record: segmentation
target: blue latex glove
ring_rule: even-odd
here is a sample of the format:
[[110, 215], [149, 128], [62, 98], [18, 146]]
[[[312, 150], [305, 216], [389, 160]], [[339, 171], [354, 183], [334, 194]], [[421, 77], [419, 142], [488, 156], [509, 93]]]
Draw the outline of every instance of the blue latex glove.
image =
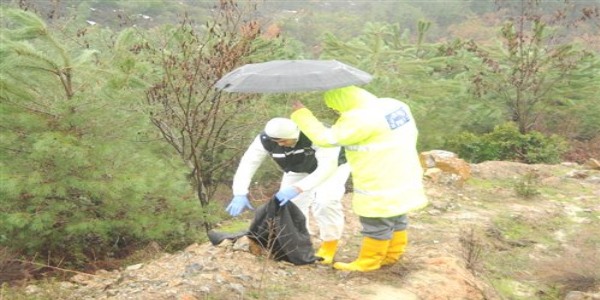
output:
[[234, 217], [239, 215], [240, 214], [247, 208], [252, 210], [253, 208], [250, 203], [246, 195], [241, 195], [237, 196], [234, 196], [230, 203], [227, 207], [226, 210], [230, 215]]
[[300, 193], [297, 188], [293, 186], [290, 186], [282, 188], [276, 193], [275, 197], [280, 201], [280, 206], [284, 206], [287, 202], [299, 195]]

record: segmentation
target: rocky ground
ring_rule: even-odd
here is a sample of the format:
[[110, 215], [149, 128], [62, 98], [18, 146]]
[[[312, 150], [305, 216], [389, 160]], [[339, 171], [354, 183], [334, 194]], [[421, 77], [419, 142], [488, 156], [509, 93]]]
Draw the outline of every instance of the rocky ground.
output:
[[[80, 274], [58, 284], [60, 299], [178, 299], [182, 300], [205, 299], [354, 299], [359, 300], [379, 299], [600, 299], [600, 271], [588, 265], [599, 263], [598, 255], [600, 224], [600, 171], [574, 164], [546, 165], [528, 165], [505, 162], [488, 162], [470, 166], [470, 178], [463, 183], [439, 179], [427, 181], [427, 191], [431, 204], [425, 209], [411, 215], [409, 232], [410, 244], [401, 262], [393, 266], [366, 273], [341, 272], [321, 265], [296, 266], [249, 253], [243, 239], [233, 244], [229, 242], [214, 246], [207, 242], [192, 245], [177, 253], [159, 255], [156, 259], [115, 271], [99, 271], [92, 275]], [[357, 255], [361, 238], [358, 220], [348, 207], [350, 195], [345, 196], [347, 227], [335, 260], [351, 262]], [[26, 292], [33, 298], [44, 299], [44, 287], [30, 285]], [[567, 279], [588, 281], [583, 285], [577, 285]], [[570, 272], [562, 271], [560, 265], [566, 263]], [[315, 248], [320, 241], [314, 240]], [[520, 187], [522, 195], [515, 188]]]

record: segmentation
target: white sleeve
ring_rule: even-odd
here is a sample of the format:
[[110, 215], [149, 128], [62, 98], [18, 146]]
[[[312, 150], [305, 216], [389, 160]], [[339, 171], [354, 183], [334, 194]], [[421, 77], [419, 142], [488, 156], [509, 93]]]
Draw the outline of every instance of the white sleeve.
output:
[[313, 145], [316, 151], [315, 156], [317, 160], [317, 167], [314, 171], [294, 185], [304, 191], [310, 190], [314, 188], [323, 182], [331, 175], [334, 173], [338, 165], [338, 159], [340, 147], [317, 147]]
[[268, 154], [268, 151], [264, 149], [260, 139], [260, 135], [258, 135], [250, 145], [242, 157], [239, 164], [233, 179], [233, 186], [232, 184], [233, 195], [247, 195], [249, 191], [249, 187], [252, 179], [258, 168]]

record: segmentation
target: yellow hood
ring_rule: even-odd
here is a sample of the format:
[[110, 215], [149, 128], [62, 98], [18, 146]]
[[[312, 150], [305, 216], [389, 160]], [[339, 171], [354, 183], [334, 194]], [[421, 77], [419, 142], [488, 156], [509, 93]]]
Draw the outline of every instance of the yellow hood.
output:
[[328, 107], [335, 110], [339, 112], [343, 112], [365, 105], [365, 104], [377, 99], [377, 97], [365, 90], [354, 86], [345, 87], [331, 90], [326, 92], [323, 97], [325, 102]]

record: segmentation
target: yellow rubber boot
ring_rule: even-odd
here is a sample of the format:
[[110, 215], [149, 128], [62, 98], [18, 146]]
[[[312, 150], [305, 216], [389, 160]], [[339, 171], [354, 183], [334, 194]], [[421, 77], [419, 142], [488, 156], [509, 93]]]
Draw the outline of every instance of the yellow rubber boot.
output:
[[333, 260], [334, 257], [337, 250], [338, 242], [338, 240], [333, 240], [331, 241], [325, 241], [323, 242], [315, 255], [316, 256], [324, 259], [320, 261], [319, 262], [319, 263], [324, 264], [332, 264]]
[[383, 266], [387, 265], [391, 265], [397, 262], [404, 253], [408, 241], [406, 229], [401, 231], [395, 231], [391, 240], [388, 248], [387, 253], [381, 265]]
[[354, 261], [350, 263], [335, 262], [333, 266], [335, 269], [347, 271], [360, 271], [362, 272], [375, 270], [380, 268], [382, 262], [385, 257], [390, 241], [391, 240], [378, 240], [366, 236], [363, 240], [360, 252], [358, 258]]

